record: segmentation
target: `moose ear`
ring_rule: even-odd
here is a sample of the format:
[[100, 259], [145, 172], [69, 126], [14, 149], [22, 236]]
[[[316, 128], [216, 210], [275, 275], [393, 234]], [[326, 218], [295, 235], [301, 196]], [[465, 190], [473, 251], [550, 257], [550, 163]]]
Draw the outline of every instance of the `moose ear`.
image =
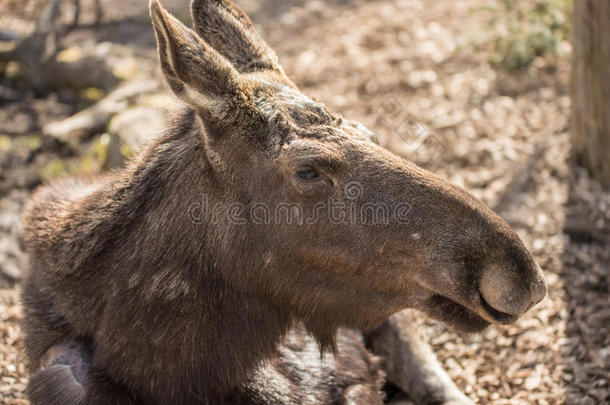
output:
[[282, 70], [273, 51], [258, 34], [251, 20], [236, 6], [229, 0], [191, 0], [191, 12], [195, 31], [234, 65], [237, 70], [244, 73], [265, 70], [270, 70], [282, 73]]
[[221, 118], [228, 113], [231, 108], [243, 104], [248, 92], [248, 83], [243, 79], [238, 71], [221, 55], [204, 41], [194, 32], [168, 13], [157, 0], [150, 0], [150, 9], [152, 22], [156, 35], [161, 66], [164, 74], [170, 86], [176, 95], [196, 108], [205, 111], [213, 116]]

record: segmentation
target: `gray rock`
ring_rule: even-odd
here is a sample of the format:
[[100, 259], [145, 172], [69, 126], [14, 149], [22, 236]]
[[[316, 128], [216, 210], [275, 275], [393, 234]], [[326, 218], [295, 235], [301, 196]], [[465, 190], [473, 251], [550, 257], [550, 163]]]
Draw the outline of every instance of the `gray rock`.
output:
[[164, 112], [157, 108], [141, 106], [136, 106], [116, 115], [110, 122], [109, 129], [110, 139], [106, 161], [104, 167], [107, 169], [118, 167], [124, 164], [125, 154], [126, 149], [132, 153], [139, 151], [142, 147], [157, 136], [163, 129], [165, 125]]
[[24, 200], [26, 199], [27, 194], [23, 192], [15, 191], [4, 198], [0, 199], [0, 286], [6, 287], [20, 280], [27, 265], [27, 258], [19, 241], [21, 230], [20, 214]]

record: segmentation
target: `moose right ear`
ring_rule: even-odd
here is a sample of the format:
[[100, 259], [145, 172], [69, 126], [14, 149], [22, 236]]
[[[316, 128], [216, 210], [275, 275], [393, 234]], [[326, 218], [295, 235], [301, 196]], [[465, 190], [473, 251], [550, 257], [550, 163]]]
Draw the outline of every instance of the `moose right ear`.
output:
[[221, 55], [211, 47], [193, 31], [185, 26], [165, 10], [157, 0], [150, 0], [150, 9], [152, 22], [156, 35], [161, 66], [164, 74], [171, 88], [176, 95], [194, 107], [220, 119], [224, 118], [238, 107], [246, 102], [250, 90], [247, 81], [240, 77], [240, 73]]
[[231, 0], [191, 0], [191, 13], [195, 30], [198, 34], [230, 61], [239, 72], [250, 72], [264, 70], [270, 70], [283, 73], [274, 52], [257, 33], [253, 23]]

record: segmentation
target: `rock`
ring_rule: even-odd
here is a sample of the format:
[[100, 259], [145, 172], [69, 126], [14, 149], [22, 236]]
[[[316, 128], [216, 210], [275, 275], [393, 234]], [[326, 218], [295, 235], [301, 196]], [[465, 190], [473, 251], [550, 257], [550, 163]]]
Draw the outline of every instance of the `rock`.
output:
[[86, 88], [93, 87], [104, 89], [106, 90], [111, 89], [119, 83], [119, 79], [114, 73], [112, 68], [105, 59], [92, 55], [94, 56], [87, 56], [71, 62], [53, 61], [46, 65], [47, 82], [52, 88], [61, 89], [67, 88], [79, 91], [85, 90]]
[[103, 170], [109, 170], [120, 167], [125, 163], [125, 157], [121, 151], [121, 142], [120, 138], [117, 134], [111, 135], [106, 133], [101, 136], [103, 137], [107, 137], [108, 140], [105, 159], [103, 163]]
[[24, 193], [15, 191], [9, 194], [7, 197], [0, 199], [0, 288], [5, 288], [10, 286], [21, 279], [24, 270], [27, 264], [27, 259], [22, 247], [18, 241], [21, 230], [20, 212], [25, 198]]
[[59, 52], [56, 58], [47, 68], [49, 76], [49, 83], [58, 88], [67, 87], [78, 90], [83, 90], [90, 87], [100, 88], [106, 90], [114, 88], [120, 80], [127, 80], [134, 79], [140, 72], [139, 64], [132, 50], [124, 46], [107, 42], [86, 46], [78, 46], [74, 45]]
[[0, 274], [5, 277], [11, 282], [15, 282], [20, 280], [23, 272], [21, 267], [19, 261], [8, 257], [2, 252], [0, 252]]
[[120, 166], [124, 163], [124, 158], [126, 154], [137, 152], [145, 144], [157, 136], [165, 127], [165, 123], [163, 111], [157, 108], [141, 106], [137, 106], [116, 115], [111, 121], [109, 127], [110, 139], [106, 161], [104, 167], [108, 169]]

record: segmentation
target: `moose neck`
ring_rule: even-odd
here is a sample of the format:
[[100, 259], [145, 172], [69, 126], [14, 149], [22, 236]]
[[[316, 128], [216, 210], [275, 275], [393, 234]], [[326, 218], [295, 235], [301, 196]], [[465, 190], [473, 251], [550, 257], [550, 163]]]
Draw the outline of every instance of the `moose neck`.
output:
[[[176, 345], [174, 335], [166, 332], [171, 328], [180, 331], [180, 351], [170, 350], [163, 361], [168, 363], [159, 379], [174, 384], [172, 392], [194, 392], [199, 396], [212, 399], [222, 395], [244, 382], [260, 363], [274, 354], [281, 339], [293, 323], [291, 314], [248, 286], [240, 284], [226, 257], [238, 254], [220, 246], [218, 242], [219, 225], [210, 223], [209, 218], [200, 216], [201, 204], [214, 204], [218, 199], [211, 169], [201, 141], [201, 127], [194, 114], [188, 113], [164, 136], [157, 140], [129, 171], [130, 190], [120, 197], [125, 205], [131, 205], [130, 210], [139, 213], [130, 226], [127, 239], [131, 240], [140, 256], [120, 265], [134, 269], [136, 287], [130, 287], [129, 295], [139, 294], [143, 313], [154, 314], [156, 324], [163, 325], [160, 331], [152, 330], [158, 347], [171, 347]], [[171, 370], [181, 374], [172, 379]], [[185, 362], [177, 367], [179, 361]]]

